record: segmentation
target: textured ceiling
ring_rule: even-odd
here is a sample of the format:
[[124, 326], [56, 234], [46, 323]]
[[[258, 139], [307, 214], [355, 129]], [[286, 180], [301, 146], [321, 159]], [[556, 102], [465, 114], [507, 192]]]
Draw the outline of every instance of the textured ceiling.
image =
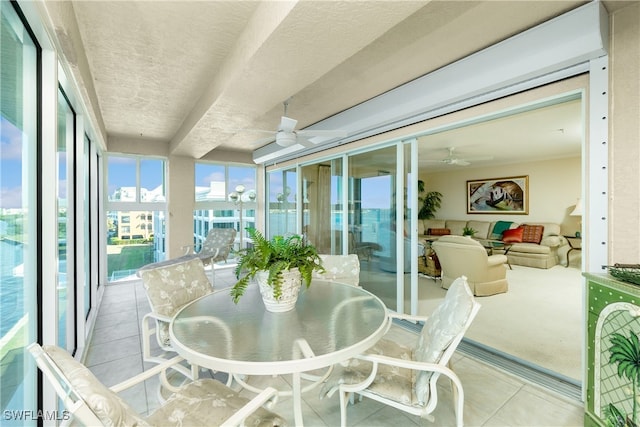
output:
[[[88, 98], [95, 99], [96, 117], [103, 122], [107, 145], [110, 138], [139, 140], [168, 145], [171, 154], [201, 158], [217, 148], [250, 152], [265, 144], [265, 133], [257, 130], [275, 131], [283, 113], [283, 102], [291, 97], [287, 115], [298, 120], [298, 129], [303, 128], [581, 5], [584, 1], [282, 1], [74, 1], [70, 2], [72, 19], [56, 1], [45, 3], [61, 43], [68, 61], [88, 64], [89, 74], [75, 76]], [[76, 31], [83, 46], [70, 45], [67, 39]]]

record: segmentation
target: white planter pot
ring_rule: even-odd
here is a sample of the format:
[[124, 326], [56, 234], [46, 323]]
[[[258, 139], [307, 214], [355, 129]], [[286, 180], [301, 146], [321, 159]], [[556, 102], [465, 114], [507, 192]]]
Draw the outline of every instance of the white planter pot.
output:
[[284, 312], [292, 310], [295, 306], [298, 296], [302, 281], [301, 275], [298, 269], [296, 268], [283, 272], [282, 294], [278, 300], [273, 296], [273, 288], [266, 283], [268, 278], [269, 271], [259, 271], [255, 276], [257, 282], [267, 311], [274, 312]]

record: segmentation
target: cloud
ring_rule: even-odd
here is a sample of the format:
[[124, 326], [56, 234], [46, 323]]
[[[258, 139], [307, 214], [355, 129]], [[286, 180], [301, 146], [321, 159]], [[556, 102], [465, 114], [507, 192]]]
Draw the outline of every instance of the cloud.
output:
[[23, 154], [22, 152], [24, 136], [21, 130], [16, 127], [4, 117], [0, 116], [0, 142], [1, 146], [0, 151], [2, 154], [2, 161], [13, 159], [21, 159]]
[[0, 188], [0, 208], [8, 209], [11, 208], [23, 208], [22, 197], [22, 187], [15, 187], [7, 188], [9, 187]]

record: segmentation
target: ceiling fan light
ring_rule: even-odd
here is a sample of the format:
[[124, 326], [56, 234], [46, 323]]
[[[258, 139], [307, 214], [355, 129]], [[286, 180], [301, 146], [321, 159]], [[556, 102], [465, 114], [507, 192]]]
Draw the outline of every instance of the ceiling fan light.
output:
[[295, 133], [290, 133], [282, 131], [278, 131], [276, 135], [276, 144], [277, 144], [283, 147], [288, 147], [297, 143], [297, 138]]

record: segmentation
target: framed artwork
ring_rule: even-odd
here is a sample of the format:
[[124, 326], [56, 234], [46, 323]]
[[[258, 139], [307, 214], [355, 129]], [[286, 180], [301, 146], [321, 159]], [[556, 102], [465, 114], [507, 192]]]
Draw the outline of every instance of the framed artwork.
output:
[[493, 214], [497, 213], [504, 214], [528, 214], [528, 176], [518, 176], [514, 177], [496, 178], [477, 180], [467, 180], [467, 214]]

